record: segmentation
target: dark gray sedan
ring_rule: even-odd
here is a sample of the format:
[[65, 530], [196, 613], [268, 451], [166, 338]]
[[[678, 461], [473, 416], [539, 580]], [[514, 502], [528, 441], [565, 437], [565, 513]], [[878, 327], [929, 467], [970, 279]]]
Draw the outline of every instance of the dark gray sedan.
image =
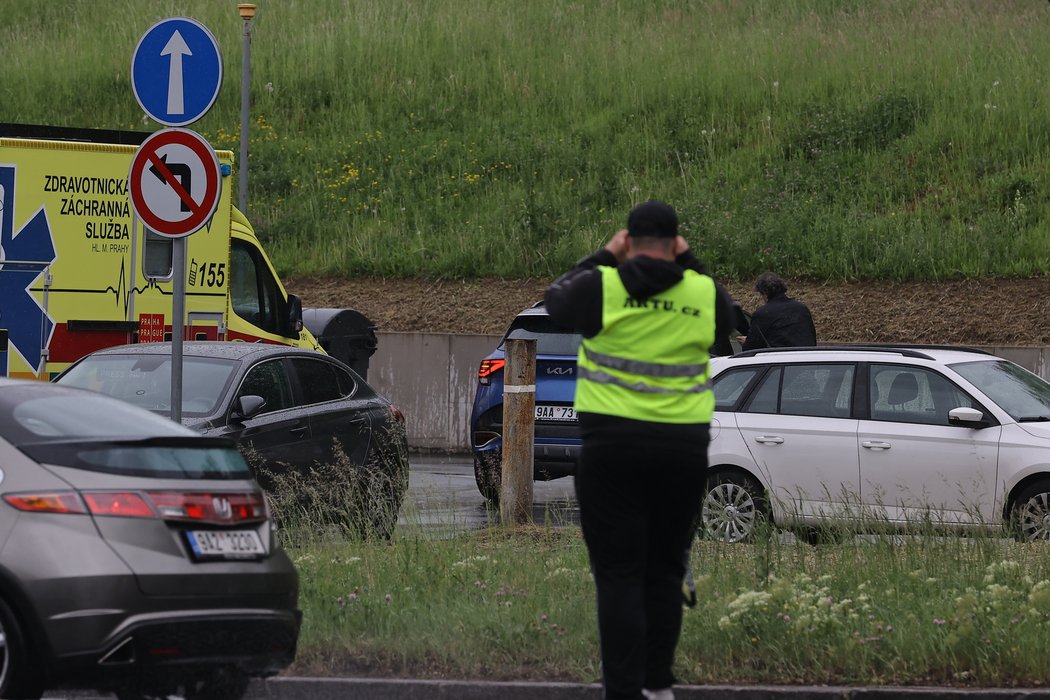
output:
[[68, 685], [114, 690], [122, 700], [179, 694], [189, 698], [240, 698], [251, 675], [266, 676], [283, 670], [294, 658], [300, 624], [297, 572], [276, 539], [263, 496], [242, 455], [229, 439], [206, 437], [151, 412], [96, 393], [41, 382], [0, 378], [0, 698], [39, 698], [44, 688]]
[[[347, 365], [323, 353], [286, 346], [213, 341], [183, 343], [182, 423], [203, 434], [236, 439], [260, 483], [270, 493], [281, 517], [297, 516], [345, 525], [365, 534], [388, 535], [395, 525], [408, 482], [408, 454], [404, 415], [389, 401], [379, 394]], [[112, 347], [87, 355], [54, 380], [59, 384], [95, 390], [158, 413], [170, 415], [171, 381], [171, 343], [149, 343]]]

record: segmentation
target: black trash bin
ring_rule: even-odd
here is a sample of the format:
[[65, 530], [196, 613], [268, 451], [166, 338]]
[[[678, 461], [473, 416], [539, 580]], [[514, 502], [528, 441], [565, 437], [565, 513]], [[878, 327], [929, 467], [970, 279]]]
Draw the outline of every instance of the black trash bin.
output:
[[303, 324], [317, 339], [322, 348], [330, 355], [345, 362], [363, 378], [367, 379], [369, 360], [377, 348], [377, 339], [374, 325], [361, 313], [352, 309], [319, 308], [321, 309], [304, 309], [303, 314]]

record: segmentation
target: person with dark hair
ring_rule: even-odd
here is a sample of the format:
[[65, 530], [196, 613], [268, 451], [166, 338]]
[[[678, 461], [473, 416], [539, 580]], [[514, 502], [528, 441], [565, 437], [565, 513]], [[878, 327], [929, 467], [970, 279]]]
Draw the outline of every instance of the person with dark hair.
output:
[[742, 351], [770, 347], [799, 347], [816, 345], [816, 332], [810, 311], [805, 304], [787, 296], [787, 285], [780, 276], [772, 272], [764, 272], [757, 279], [754, 286], [755, 291], [764, 298], [765, 303], [757, 309], [751, 319], [749, 331], [742, 341]]
[[583, 443], [574, 481], [582, 529], [596, 587], [604, 698], [673, 700], [673, 661], [682, 623], [684, 575], [705, 481], [708, 439], [715, 401], [710, 386], [709, 350], [717, 337], [728, 337], [733, 325], [730, 297], [707, 272], [679, 233], [677, 212], [664, 202], [648, 201], [632, 209], [625, 229], [616, 233], [605, 247], [581, 260], [547, 289], [544, 304], [553, 321], [581, 332], [575, 402]]

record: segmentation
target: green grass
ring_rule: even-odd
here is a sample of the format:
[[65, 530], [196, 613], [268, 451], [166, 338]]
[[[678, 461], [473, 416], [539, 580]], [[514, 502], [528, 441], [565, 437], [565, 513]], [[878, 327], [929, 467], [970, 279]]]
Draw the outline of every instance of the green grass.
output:
[[[1050, 61], [1050, 4], [1026, 0], [762, 0], [756, 2], [655, 0], [498, 2], [393, 0], [259, 0], [252, 45], [252, 111], [249, 214], [283, 275], [315, 274], [450, 277], [556, 275], [619, 228], [633, 204], [653, 196], [679, 208], [685, 233], [721, 278], [743, 280], [764, 269], [812, 279], [936, 279], [971, 276], [1037, 276], [1050, 267], [1050, 136], [1045, 73]], [[6, 0], [0, 23], [6, 66], [0, 120], [62, 125], [149, 129], [132, 95], [129, 74], [134, 45], [153, 22], [176, 13], [196, 17], [212, 30], [224, 51], [226, 80], [214, 110], [194, 126], [218, 147], [238, 149], [242, 22], [232, 1], [69, 0], [61, 3]]]
[[[681, 683], [932, 684], [980, 686], [1037, 686], [1048, 682], [1045, 660], [1050, 652], [1050, 562], [1046, 544], [1022, 545], [1003, 540], [923, 536], [911, 538], [877, 537], [815, 547], [775, 537], [746, 545], [699, 542], [691, 557], [699, 591], [698, 607], [686, 611], [675, 669]], [[290, 550], [301, 574], [304, 623], [293, 674], [320, 675], [343, 674], [472, 679], [598, 681], [599, 673], [593, 584], [578, 527], [493, 528], [436, 540], [409, 525], [389, 543], [317, 541]]]

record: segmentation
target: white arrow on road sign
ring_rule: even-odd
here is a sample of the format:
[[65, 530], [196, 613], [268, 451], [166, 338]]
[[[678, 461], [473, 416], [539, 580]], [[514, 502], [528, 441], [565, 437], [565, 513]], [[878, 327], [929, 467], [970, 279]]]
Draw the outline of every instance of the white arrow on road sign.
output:
[[171, 37], [161, 52], [161, 56], [170, 55], [168, 83], [167, 112], [172, 115], [181, 115], [185, 113], [184, 101], [182, 56], [193, 56], [191, 51], [177, 29]]
[[146, 114], [161, 124], [171, 127], [185, 126], [201, 118], [216, 101], [222, 82], [222, 62], [218, 45], [209, 30], [196, 20], [185, 17], [172, 17], [155, 23], [141, 38], [132, 57], [131, 70], [132, 88], [136, 99]]

